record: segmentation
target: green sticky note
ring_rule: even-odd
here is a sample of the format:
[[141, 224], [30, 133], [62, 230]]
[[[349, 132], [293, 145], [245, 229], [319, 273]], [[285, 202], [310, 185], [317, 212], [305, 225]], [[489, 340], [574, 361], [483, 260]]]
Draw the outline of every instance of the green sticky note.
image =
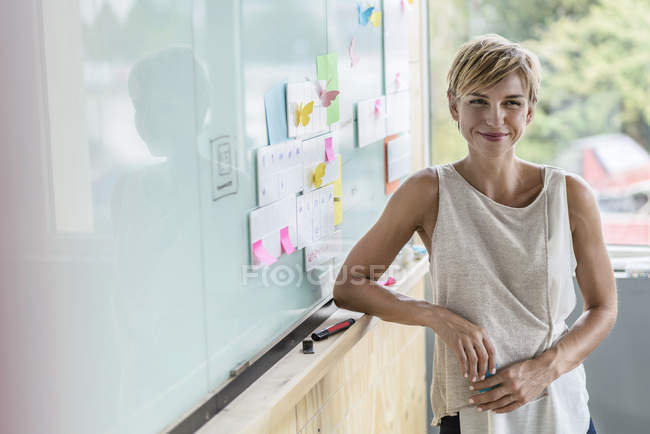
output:
[[[339, 90], [338, 77], [338, 58], [337, 53], [329, 53], [317, 57], [317, 80], [325, 80], [326, 84], [326, 91], [335, 90]], [[327, 123], [329, 125], [338, 121], [340, 117], [339, 112], [339, 95], [331, 103], [327, 108]]]

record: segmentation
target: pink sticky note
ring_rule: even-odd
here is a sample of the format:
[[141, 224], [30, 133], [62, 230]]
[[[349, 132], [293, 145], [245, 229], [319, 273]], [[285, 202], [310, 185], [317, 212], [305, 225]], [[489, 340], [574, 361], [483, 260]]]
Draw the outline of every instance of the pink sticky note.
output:
[[385, 286], [390, 286], [397, 282], [396, 281], [393, 277], [389, 277], [386, 281], [381, 284]]
[[266, 265], [271, 265], [278, 260], [272, 255], [264, 248], [262, 244], [262, 240], [259, 240], [253, 243], [253, 253], [256, 258], [262, 263]]
[[290, 254], [294, 252], [295, 252], [295, 247], [292, 245], [289, 234], [289, 227], [287, 226], [281, 229], [281, 243], [282, 249], [286, 254]]
[[330, 161], [334, 160], [334, 154], [332, 142], [332, 137], [329, 137], [325, 139], [325, 141], [326, 161]]

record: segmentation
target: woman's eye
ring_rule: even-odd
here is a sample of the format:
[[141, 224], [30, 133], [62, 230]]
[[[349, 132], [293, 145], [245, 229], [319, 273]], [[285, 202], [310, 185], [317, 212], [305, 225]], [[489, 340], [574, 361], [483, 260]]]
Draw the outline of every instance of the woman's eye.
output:
[[521, 106], [521, 103], [517, 101], [507, 101], [507, 104], [510, 105]]
[[485, 101], [480, 99], [473, 99], [475, 100], [470, 100], [470, 104], [481, 104], [485, 103]]

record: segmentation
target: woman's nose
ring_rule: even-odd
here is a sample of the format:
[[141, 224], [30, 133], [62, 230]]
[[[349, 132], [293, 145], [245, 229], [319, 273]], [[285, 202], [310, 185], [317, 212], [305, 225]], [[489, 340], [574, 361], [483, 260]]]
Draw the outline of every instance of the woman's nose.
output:
[[504, 122], [504, 118], [505, 114], [503, 109], [499, 105], [490, 107], [486, 114], [486, 123], [490, 126], [494, 126], [494, 127], [502, 125]]

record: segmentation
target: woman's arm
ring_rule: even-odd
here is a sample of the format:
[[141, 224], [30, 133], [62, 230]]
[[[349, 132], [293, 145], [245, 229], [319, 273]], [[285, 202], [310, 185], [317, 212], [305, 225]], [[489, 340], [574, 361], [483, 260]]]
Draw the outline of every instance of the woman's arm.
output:
[[566, 178], [567, 195], [574, 250], [577, 262], [576, 275], [584, 301], [583, 313], [574, 324], [569, 333], [562, 338], [555, 345], [538, 357], [540, 361], [546, 364], [555, 378], [577, 367], [604, 340], [614, 325], [617, 315], [617, 291], [612, 267], [605, 245], [598, 206], [594, 195], [589, 185], [579, 177], [568, 174]]
[[438, 202], [438, 179], [433, 169], [423, 169], [412, 176], [394, 193], [376, 224], [361, 238], [348, 255], [337, 278], [334, 290], [334, 300], [337, 306], [351, 310], [363, 312], [379, 317], [384, 320], [403, 324], [429, 327], [455, 353], [464, 376], [474, 381], [485, 377], [486, 369], [494, 372], [496, 365], [496, 355], [494, 347], [486, 331], [447, 309], [395, 292], [375, 282], [390, 265], [403, 245], [410, 239], [414, 231], [418, 232], [429, 248], [437, 218]]
[[334, 300], [337, 306], [347, 309], [367, 313], [388, 321], [411, 325], [432, 326], [431, 322], [434, 316], [434, 306], [424, 300], [416, 300], [392, 290], [376, 282], [391, 264], [399, 251], [416, 231], [423, 233], [422, 238], [430, 238], [433, 228], [427, 220], [426, 214], [435, 212], [434, 205], [437, 205], [437, 177], [431, 168], [421, 170], [407, 179], [390, 198], [381, 216], [371, 229], [355, 244], [344, 262], [337, 278], [334, 290]]

